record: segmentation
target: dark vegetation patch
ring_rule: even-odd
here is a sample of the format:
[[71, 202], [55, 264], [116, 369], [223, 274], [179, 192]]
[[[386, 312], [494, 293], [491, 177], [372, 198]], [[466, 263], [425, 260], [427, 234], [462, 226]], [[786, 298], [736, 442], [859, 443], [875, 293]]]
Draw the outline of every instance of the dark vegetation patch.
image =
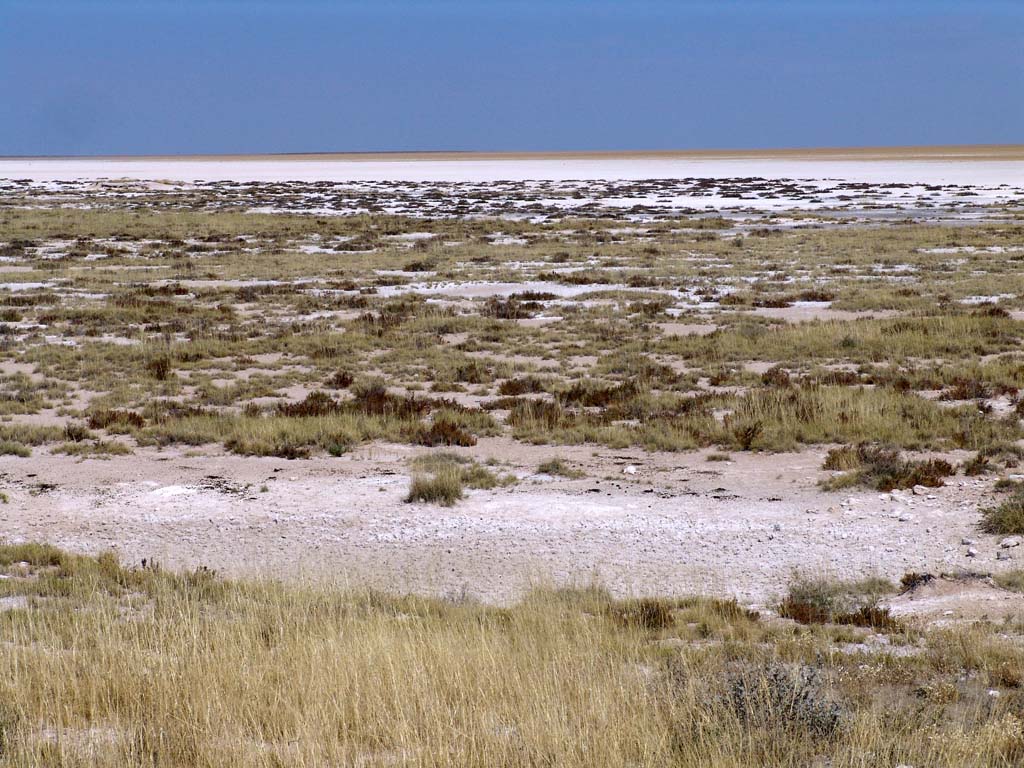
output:
[[886, 492], [897, 489], [910, 489], [915, 486], [942, 487], [945, 478], [955, 474], [955, 468], [948, 462], [942, 459], [912, 460], [903, 459], [899, 450], [892, 447], [864, 443], [854, 447], [846, 446], [829, 450], [822, 469], [847, 473], [823, 482], [826, 488], [835, 489], [857, 484]]
[[129, 433], [135, 430], [142, 429], [146, 423], [145, 418], [137, 412], [117, 409], [98, 409], [89, 414], [87, 423], [91, 429], [101, 429], [116, 433]]
[[993, 445], [983, 447], [970, 459], [964, 465], [964, 473], [970, 477], [1004, 469], [1017, 469], [1024, 458], [1024, 449], [1013, 443], [998, 443]]
[[880, 598], [894, 591], [893, 585], [881, 579], [869, 579], [858, 582], [841, 582], [805, 577], [795, 577], [790, 583], [788, 593], [778, 607], [779, 615], [796, 621], [802, 624], [831, 624], [859, 626], [887, 632], [898, 631], [902, 628], [901, 622], [890, 615], [889, 610], [879, 605]]

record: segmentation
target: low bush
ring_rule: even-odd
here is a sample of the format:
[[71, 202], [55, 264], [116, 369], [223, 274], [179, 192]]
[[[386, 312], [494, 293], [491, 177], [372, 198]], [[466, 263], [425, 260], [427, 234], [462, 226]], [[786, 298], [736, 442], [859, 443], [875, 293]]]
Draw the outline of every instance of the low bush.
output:
[[440, 468], [433, 476], [418, 475], [413, 477], [406, 500], [407, 503], [434, 503], [443, 506], [451, 506], [463, 498], [464, 494], [460, 470], [456, 466]]
[[441, 451], [422, 455], [413, 459], [411, 463], [414, 469], [421, 473], [431, 473], [436, 477], [451, 475], [458, 479], [460, 487], [487, 490], [516, 483], [516, 478], [513, 474], [499, 475], [469, 458], [450, 452]]
[[900, 630], [901, 626], [897, 619], [891, 616], [888, 609], [879, 606], [879, 600], [886, 594], [894, 591], [893, 585], [881, 579], [869, 579], [857, 582], [844, 582], [798, 576], [790, 582], [788, 593], [778, 607], [779, 615], [796, 621], [802, 624], [832, 624], [861, 626], [884, 631]]
[[981, 449], [973, 457], [964, 464], [964, 473], [969, 476], [981, 475], [1000, 467], [1010, 469], [1016, 468], [1024, 456], [1024, 449], [1012, 443], [998, 443]]
[[537, 469], [539, 473], [563, 477], [570, 479], [578, 479], [586, 476], [583, 471], [573, 468], [563, 459], [559, 457], [555, 457], [540, 464]]
[[84, 440], [75, 442], [67, 442], [54, 448], [52, 452], [85, 458], [92, 457], [103, 457], [129, 455], [133, 452], [130, 447], [122, 443], [111, 440]]
[[1010, 498], [997, 505], [982, 509], [981, 529], [987, 533], [1002, 535], [1024, 535], [1024, 491], [1017, 489]]
[[71, 442], [80, 442], [91, 438], [94, 436], [85, 425], [75, 422], [67, 422], [64, 427], [64, 431], [66, 439]]
[[421, 427], [417, 432], [414, 441], [418, 444], [426, 446], [454, 446], [469, 447], [477, 444], [477, 438], [460, 425], [449, 419], [443, 418], [437, 418], [428, 426]]
[[844, 711], [840, 703], [829, 697], [819, 669], [808, 665], [786, 666], [774, 660], [760, 664], [746, 664], [728, 679], [726, 700], [737, 718], [748, 728], [777, 735], [799, 733], [821, 739], [831, 738], [842, 725]]
[[172, 362], [169, 356], [161, 355], [152, 358], [147, 361], [145, 367], [146, 371], [154, 378], [160, 381], [168, 380], [173, 374]]
[[892, 447], [863, 444], [854, 447], [846, 446], [830, 450], [826, 456], [823, 469], [847, 473], [821, 483], [829, 491], [853, 485], [862, 485], [881, 491], [912, 488], [918, 485], [929, 487], [942, 487], [945, 478], [955, 473], [955, 469], [949, 462], [939, 459], [916, 461], [902, 459], [899, 450]]
[[2, 440], [0, 443], [0, 455], [10, 455], [22, 458], [27, 458], [31, 456], [31, 449], [20, 443], [8, 440]]
[[673, 612], [674, 605], [669, 601], [657, 598], [636, 598], [616, 603], [608, 604], [607, 611], [613, 620], [623, 626], [634, 627], [650, 630], [664, 629], [673, 625]]
[[127, 433], [144, 427], [146, 422], [142, 415], [133, 411], [113, 409], [100, 409], [90, 413], [87, 422], [88, 426], [93, 429], [104, 429], [110, 432], [119, 433]]
[[324, 384], [328, 387], [334, 389], [347, 389], [354, 381], [354, 376], [347, 371], [341, 370], [331, 375]]
[[509, 379], [502, 381], [498, 388], [498, 393], [503, 396], [510, 397], [515, 397], [529, 393], [541, 393], [545, 392], [545, 381], [539, 377], [533, 376], [526, 376]]

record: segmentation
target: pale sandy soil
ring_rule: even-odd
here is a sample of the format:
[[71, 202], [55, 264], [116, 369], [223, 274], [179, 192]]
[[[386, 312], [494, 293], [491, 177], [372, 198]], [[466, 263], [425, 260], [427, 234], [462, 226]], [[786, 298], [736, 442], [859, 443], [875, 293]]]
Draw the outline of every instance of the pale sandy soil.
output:
[[936, 578], [884, 602], [895, 617], [913, 617], [922, 619], [932, 626], [941, 627], [964, 621], [1000, 620], [1007, 616], [1019, 618], [1024, 615], [1024, 594], [1009, 591], [998, 587], [990, 579], [977, 576], [968, 576], [957, 578]]
[[757, 308], [750, 311], [753, 315], [795, 323], [817, 320], [854, 320], [864, 318], [886, 318], [898, 316], [899, 312], [895, 310], [877, 309], [866, 311], [860, 311], [833, 309], [827, 306], [798, 306], [782, 307], [784, 308]]
[[[845, 578], [880, 574], [898, 581], [906, 571], [941, 573], [967, 569], [989, 571], [1014, 568], [1015, 559], [997, 561], [998, 540], [977, 534], [978, 506], [988, 498], [988, 481], [960, 480], [921, 495], [866, 492], [826, 494], [816, 487], [824, 450], [782, 455], [736, 454], [732, 463], [707, 462], [706, 453], [652, 454], [631, 450], [527, 446], [505, 439], [488, 439], [470, 451], [477, 457], [497, 456], [522, 479], [515, 487], [473, 492], [455, 508], [404, 504], [409, 478], [405, 460], [418, 449], [392, 445], [368, 446], [347, 457], [298, 461], [223, 456], [185, 456], [181, 451], [140, 449], [135, 456], [77, 462], [40, 453], [31, 459], [0, 458], [0, 481], [10, 501], [0, 509], [4, 537], [9, 541], [44, 540], [76, 551], [95, 552], [113, 547], [128, 564], [148, 557], [175, 568], [206, 565], [228, 574], [341, 580], [394, 590], [470, 596], [497, 602], [513, 599], [532, 583], [600, 580], [619, 595], [704, 593], [737, 597], [746, 603], [765, 604], [779, 596], [794, 571]], [[558, 454], [587, 471], [585, 480], [563, 480], [535, 474], [538, 463]], [[976, 557], [968, 558], [964, 537], [975, 540]]]

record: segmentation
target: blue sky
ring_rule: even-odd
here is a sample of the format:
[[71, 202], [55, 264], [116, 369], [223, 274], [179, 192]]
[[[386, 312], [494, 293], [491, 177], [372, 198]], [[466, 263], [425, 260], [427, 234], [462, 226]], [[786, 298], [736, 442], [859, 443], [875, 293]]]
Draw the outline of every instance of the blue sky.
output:
[[0, 0], [0, 155], [430, 150], [574, 150], [725, 148], [1024, 142], [1024, 0], [792, 0], [675, 0], [479, 0], [292, 0], [167, 0]]

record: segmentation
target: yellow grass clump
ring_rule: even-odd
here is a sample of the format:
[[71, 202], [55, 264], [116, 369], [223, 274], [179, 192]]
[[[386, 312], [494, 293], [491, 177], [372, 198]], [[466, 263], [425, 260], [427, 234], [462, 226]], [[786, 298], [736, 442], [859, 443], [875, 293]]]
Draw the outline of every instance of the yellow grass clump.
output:
[[178, 575], [152, 567], [125, 569], [110, 555], [79, 558], [42, 545], [1, 546], [3, 609], [0, 616], [0, 765], [185, 766], [409, 765], [414, 766], [752, 766], [858, 765], [1009, 766], [1024, 759], [1018, 686], [1024, 666], [1020, 647], [994, 629], [974, 628], [918, 638], [893, 629], [892, 646], [911, 644], [914, 654], [841, 654], [835, 649], [870, 629], [769, 623], [732, 602], [697, 598], [616, 601], [599, 588], [534, 591], [510, 608], [309, 585], [231, 582], [204, 570]]

